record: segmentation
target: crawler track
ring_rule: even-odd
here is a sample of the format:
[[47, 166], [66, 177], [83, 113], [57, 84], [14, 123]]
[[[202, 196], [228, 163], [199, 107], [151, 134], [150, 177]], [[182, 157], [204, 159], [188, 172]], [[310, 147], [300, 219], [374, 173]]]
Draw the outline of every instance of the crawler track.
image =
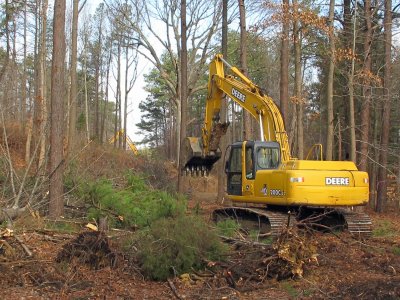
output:
[[295, 218], [287, 213], [279, 211], [272, 211], [263, 209], [247, 207], [228, 207], [214, 210], [213, 215], [213, 219], [217, 222], [223, 219], [228, 218], [232, 218], [236, 219], [241, 223], [244, 219], [248, 220], [252, 220], [261, 229], [264, 234], [268, 233], [274, 236], [279, 235], [283, 228], [287, 226], [293, 226], [295, 223]]
[[371, 235], [372, 231], [372, 222], [370, 218], [367, 214], [346, 210], [342, 210], [341, 213], [345, 220], [346, 225], [348, 230], [351, 234], [363, 237], [368, 237]]
[[[296, 216], [288, 213], [284, 210], [278, 210], [249, 207], [242, 207], [226, 207], [217, 209], [213, 211], [213, 220], [216, 222], [229, 218], [235, 219], [250, 230], [255, 229], [265, 235], [278, 236], [282, 231], [282, 229], [288, 226], [297, 226]], [[352, 234], [358, 237], [369, 237], [372, 232], [372, 222], [370, 218], [367, 214], [352, 211], [345, 208], [328, 210], [322, 209], [312, 209], [308, 208], [308, 214], [302, 216], [298, 214], [299, 222], [311, 215], [313, 220], [317, 223], [310, 223], [309, 226], [314, 226], [318, 223], [323, 225], [324, 228], [333, 230], [337, 229], [342, 230], [347, 230]], [[315, 228], [319, 228], [318, 224]]]

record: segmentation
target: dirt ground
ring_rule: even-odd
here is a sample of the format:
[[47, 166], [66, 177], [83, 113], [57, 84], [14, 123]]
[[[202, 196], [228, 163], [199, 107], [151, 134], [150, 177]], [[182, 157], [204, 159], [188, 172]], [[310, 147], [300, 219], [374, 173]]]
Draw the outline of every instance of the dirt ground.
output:
[[[103, 243], [99, 252], [81, 259], [62, 259], [68, 256], [68, 251], [72, 252], [70, 245], [82, 245], [79, 235], [45, 230], [33, 230], [26, 226], [19, 226], [14, 233], [19, 241], [14, 236], [8, 237], [4, 232], [0, 239], [0, 299], [334, 299], [400, 299], [400, 217], [394, 214], [380, 215], [370, 212], [375, 228], [373, 236], [365, 240], [358, 240], [346, 233], [316, 233], [311, 237], [317, 246], [317, 262], [307, 265], [303, 277], [284, 280], [268, 279], [247, 289], [243, 284], [240, 290], [232, 288], [225, 280], [206, 280], [197, 276], [184, 276], [165, 282], [155, 282], [144, 279], [134, 265], [116, 249], [115, 242], [124, 238], [124, 232], [114, 232], [108, 242]], [[215, 181], [209, 178], [189, 181], [189, 208], [199, 208], [206, 217], [217, 204], [215, 191]], [[73, 249], [85, 254], [85, 248]], [[107, 249], [115, 252], [111, 259]], [[82, 225], [80, 232], [89, 232]]]

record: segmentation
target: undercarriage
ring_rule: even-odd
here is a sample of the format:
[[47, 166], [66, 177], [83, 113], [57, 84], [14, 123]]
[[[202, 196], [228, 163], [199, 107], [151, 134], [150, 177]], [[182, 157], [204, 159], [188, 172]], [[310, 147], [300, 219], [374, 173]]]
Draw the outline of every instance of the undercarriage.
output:
[[372, 223], [370, 217], [366, 214], [361, 212], [357, 212], [349, 208], [340, 208], [334, 209], [330, 208], [298, 207], [289, 207], [270, 206], [267, 208], [232, 206], [217, 209], [213, 211], [213, 219], [216, 223], [229, 218], [236, 220], [246, 231], [254, 230], [258, 230], [260, 235], [265, 236], [276, 236], [280, 234], [285, 227], [295, 227], [313, 230], [334, 232], [343, 231], [348, 231], [353, 235], [359, 237], [369, 237], [372, 231]]

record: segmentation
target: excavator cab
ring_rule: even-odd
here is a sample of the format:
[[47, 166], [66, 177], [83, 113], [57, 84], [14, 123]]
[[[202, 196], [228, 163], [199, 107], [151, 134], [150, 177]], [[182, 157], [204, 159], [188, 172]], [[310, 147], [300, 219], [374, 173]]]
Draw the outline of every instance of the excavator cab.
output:
[[279, 143], [275, 142], [251, 141], [246, 141], [242, 142], [237, 142], [231, 145], [229, 155], [225, 165], [225, 171], [227, 175], [227, 191], [228, 195], [242, 195], [242, 187], [244, 186], [244, 182], [256, 180], [257, 172], [261, 170], [266, 170], [277, 169], [280, 164], [280, 150]]

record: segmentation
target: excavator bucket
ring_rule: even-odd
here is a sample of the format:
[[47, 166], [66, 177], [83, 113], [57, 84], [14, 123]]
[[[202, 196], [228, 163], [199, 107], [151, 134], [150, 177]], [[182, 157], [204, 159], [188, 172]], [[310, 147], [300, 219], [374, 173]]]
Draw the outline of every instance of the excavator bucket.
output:
[[187, 137], [185, 141], [185, 155], [184, 159], [185, 163], [184, 170], [187, 175], [199, 175], [203, 176], [208, 174], [211, 170], [213, 166], [221, 157], [221, 152], [219, 148], [220, 141], [221, 137], [225, 135], [230, 122], [224, 123], [215, 122], [211, 128], [207, 147], [206, 148], [202, 141], [202, 138], [194, 137]]
[[209, 155], [204, 155], [202, 149], [201, 142], [201, 138], [193, 137], [187, 137], [185, 143], [185, 157], [183, 158], [185, 162], [184, 170], [187, 175], [195, 175], [199, 176], [199, 175], [203, 176], [208, 175], [212, 168], [215, 162], [219, 160], [221, 156], [220, 150], [209, 152]]

